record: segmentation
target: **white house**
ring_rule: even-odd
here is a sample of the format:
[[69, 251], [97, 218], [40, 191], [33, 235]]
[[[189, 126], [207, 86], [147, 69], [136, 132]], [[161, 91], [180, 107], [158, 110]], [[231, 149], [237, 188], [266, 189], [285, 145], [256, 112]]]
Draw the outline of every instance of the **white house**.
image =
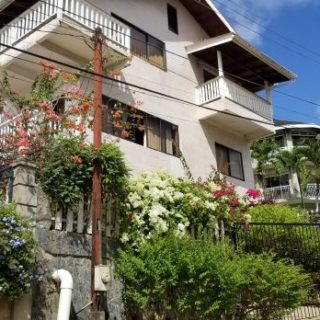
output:
[[[38, 58], [5, 46], [9, 45], [83, 68], [94, 55], [88, 44], [96, 27], [100, 26], [106, 38], [105, 44], [112, 52], [124, 56], [133, 56], [132, 62], [122, 70], [121, 81], [156, 91], [176, 99], [169, 98], [127, 85], [104, 81], [104, 99], [112, 108], [113, 98], [129, 105], [134, 101], [143, 101], [138, 107], [145, 119], [145, 130], [129, 140], [120, 139], [120, 147], [125, 153], [129, 166], [135, 171], [154, 169], [164, 169], [177, 176], [184, 176], [184, 169], [178, 155], [178, 146], [195, 177], [208, 175], [212, 166], [227, 175], [229, 180], [241, 188], [254, 187], [249, 147], [250, 141], [274, 133], [272, 116], [271, 91], [274, 84], [294, 80], [296, 76], [247, 42], [236, 33], [210, 0], [90, 0], [39, 0], [26, 3], [19, 1], [8, 2], [1, 13], [5, 25], [0, 30], [0, 68], [8, 71], [16, 91], [27, 92], [30, 83], [39, 71]], [[83, 78], [82, 86], [88, 90], [92, 85], [92, 81]], [[112, 124], [104, 123], [104, 131], [113, 133]], [[5, 130], [7, 122], [0, 125], [0, 130]]]
[[[298, 181], [297, 173], [293, 171], [279, 175], [272, 169], [265, 173], [263, 180], [263, 192], [265, 196], [277, 202], [293, 204], [298, 204], [301, 202], [300, 195], [300, 189]], [[276, 130], [274, 136], [275, 141], [282, 150], [289, 150], [296, 146], [300, 145], [306, 139], [315, 139], [319, 137], [320, 131], [320, 126], [312, 123], [306, 123], [278, 120], [274, 120], [275, 128]], [[309, 183], [306, 187], [306, 191], [304, 195], [304, 200], [306, 207], [314, 209], [317, 191], [316, 183]]]

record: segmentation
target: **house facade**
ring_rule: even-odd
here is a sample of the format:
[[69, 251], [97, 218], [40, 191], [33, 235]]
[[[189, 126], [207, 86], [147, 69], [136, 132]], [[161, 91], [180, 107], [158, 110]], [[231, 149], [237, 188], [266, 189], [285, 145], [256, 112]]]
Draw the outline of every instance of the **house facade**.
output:
[[[163, 169], [176, 176], [184, 176], [186, 169], [180, 158], [182, 154], [194, 178], [207, 177], [214, 166], [242, 191], [254, 185], [249, 146], [251, 141], [274, 133], [272, 112], [271, 93], [274, 84], [293, 80], [296, 76], [247, 42], [236, 33], [210, 0], [90, 0], [32, 0], [30, 1], [8, 1], [1, 7], [0, 52], [0, 70], [6, 70], [14, 90], [22, 94], [28, 93], [32, 82], [42, 69], [38, 61], [45, 57], [83, 69], [93, 57], [91, 38], [96, 27], [100, 27], [105, 37], [104, 50], [107, 56], [116, 57], [116, 63], [110, 59], [110, 66], [122, 71], [103, 81], [103, 140], [117, 140], [133, 172]], [[85, 227], [80, 218], [89, 207], [84, 204], [80, 204], [76, 223], [71, 212], [64, 218], [61, 212], [51, 213], [48, 201], [38, 188], [34, 176], [34, 168], [22, 163], [13, 174], [13, 198], [19, 205], [19, 209], [32, 217], [44, 259], [49, 271], [59, 268], [66, 268], [74, 275], [75, 291], [73, 302], [74, 311], [79, 311], [90, 300], [90, 227]], [[30, 298], [15, 303], [13, 319], [25, 320], [18, 310], [24, 310], [25, 319], [54, 319], [58, 300], [56, 287], [51, 283], [33, 292], [32, 307]], [[132, 123], [130, 108], [134, 106], [142, 121], [140, 130], [136, 129], [127, 136], [119, 134], [112, 119], [112, 112], [116, 110], [118, 103], [121, 103], [125, 121]], [[120, 284], [114, 281], [108, 291], [108, 309], [112, 319], [123, 319]], [[80, 79], [79, 84], [84, 91], [89, 92], [94, 88], [92, 78], [87, 74]], [[1, 114], [0, 135], [8, 133], [14, 122]], [[17, 115], [21, 111], [2, 94], [4, 109]], [[77, 319], [89, 319], [85, 309], [77, 315]], [[88, 130], [88, 140], [92, 141], [92, 132]], [[73, 67], [59, 66], [73, 72]]]
[[[263, 192], [266, 197], [281, 203], [298, 204], [301, 202], [300, 195], [300, 189], [296, 172], [289, 172], [279, 175], [273, 170], [269, 170], [264, 174], [263, 181]], [[320, 132], [320, 126], [316, 124], [294, 122], [279, 120], [274, 120], [276, 130], [274, 136], [275, 141], [282, 150], [290, 150], [295, 146], [299, 146], [305, 139], [318, 139]], [[314, 209], [317, 190], [316, 183], [309, 183], [307, 186], [304, 202], [309, 209]]]
[[[105, 104], [112, 108], [115, 100], [129, 106], [138, 101], [138, 109], [146, 119], [143, 132], [136, 132], [127, 139], [120, 139], [119, 145], [125, 153], [129, 165], [134, 171], [164, 169], [177, 176], [184, 176], [184, 169], [178, 156], [182, 153], [194, 177], [207, 177], [213, 167], [225, 174], [230, 181], [241, 188], [248, 188], [254, 185], [249, 148], [250, 141], [273, 133], [271, 91], [273, 84], [293, 80], [296, 76], [243, 40], [232, 28], [210, 1], [183, 0], [157, 1], [118, 1], [46, 0], [33, 2], [33, 6], [9, 4], [2, 12], [7, 24], [0, 31], [0, 68], [9, 72], [15, 92], [28, 92], [29, 84], [40, 70], [39, 59], [26, 53], [32, 52], [83, 68], [94, 54], [88, 44], [96, 26], [100, 26], [105, 36], [105, 49], [120, 57], [132, 57], [131, 62], [119, 67], [122, 74], [115, 76], [122, 83], [105, 80], [103, 91]], [[114, 127], [104, 122], [105, 139], [111, 138], [108, 133], [114, 134]], [[84, 90], [92, 90], [92, 81], [87, 78], [80, 80]], [[12, 45], [27, 52], [20, 52], [4, 45]], [[14, 12], [18, 15], [12, 21], [8, 16]], [[132, 84], [152, 91], [146, 91], [127, 84]]]

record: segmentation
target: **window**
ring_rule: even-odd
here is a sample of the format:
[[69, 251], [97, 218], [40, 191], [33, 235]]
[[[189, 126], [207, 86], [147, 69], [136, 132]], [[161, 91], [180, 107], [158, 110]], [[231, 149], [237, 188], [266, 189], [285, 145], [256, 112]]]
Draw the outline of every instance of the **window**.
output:
[[276, 144], [280, 147], [284, 147], [285, 145], [284, 136], [282, 135], [278, 136], [274, 136], [276, 137], [274, 139]]
[[163, 42], [156, 38], [143, 31], [131, 24], [114, 14], [111, 15], [124, 23], [130, 27], [131, 31], [131, 39], [130, 37], [131, 45], [131, 50], [132, 54], [146, 60], [152, 64], [160, 68], [164, 69], [166, 68], [165, 51], [165, 45]]
[[166, 153], [177, 156], [178, 154], [178, 143], [179, 145], [178, 136], [178, 127], [168, 122], [152, 116], [148, 116], [147, 121], [147, 147]]
[[271, 177], [268, 177], [264, 178], [264, 186], [267, 188], [269, 188], [281, 186], [285, 186], [289, 185], [289, 175], [287, 174], [284, 175]]
[[219, 171], [224, 174], [241, 180], [244, 180], [244, 175], [242, 157], [241, 153], [232, 149], [226, 147], [219, 144], [216, 144], [216, 151], [217, 167], [218, 171]]
[[177, 9], [169, 4], [167, 4], [167, 8], [168, 22], [168, 26], [169, 30], [177, 34], [178, 34], [178, 22], [177, 13]]
[[179, 138], [178, 133], [178, 127], [168, 122], [133, 108], [127, 105], [105, 96], [103, 96], [103, 104], [102, 131], [114, 135], [141, 145], [145, 145], [150, 148], [169, 154], [176, 156], [178, 155]]

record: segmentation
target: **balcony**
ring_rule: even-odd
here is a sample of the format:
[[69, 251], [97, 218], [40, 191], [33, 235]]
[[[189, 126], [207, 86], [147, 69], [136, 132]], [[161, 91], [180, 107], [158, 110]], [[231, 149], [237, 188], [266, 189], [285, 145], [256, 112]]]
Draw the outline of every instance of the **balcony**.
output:
[[196, 88], [196, 96], [197, 104], [201, 105], [209, 103], [219, 98], [224, 97], [231, 100], [236, 103], [271, 121], [272, 121], [272, 109], [271, 104], [262, 98], [240, 86], [235, 83], [224, 77], [217, 77], [201, 85]]
[[[35, 30], [57, 17], [61, 19], [64, 16], [68, 17], [86, 27], [90, 29], [94, 29], [98, 26], [102, 27], [103, 34], [112, 42], [116, 45], [128, 51], [130, 50], [130, 28], [116, 19], [112, 17], [103, 11], [85, 1], [79, 0], [43, 0], [38, 2], [16, 18], [7, 26], [1, 29], [0, 34], [0, 42], [9, 45], [13, 45], [31, 32]], [[6, 47], [0, 46], [0, 51], [3, 51]]]
[[[293, 202], [298, 202], [300, 197], [300, 193], [296, 190], [292, 192], [289, 185], [285, 185], [283, 186], [279, 186], [268, 188], [263, 189], [263, 194], [265, 198], [273, 200], [277, 202], [282, 202], [286, 201]], [[305, 200], [309, 201], [307, 200], [313, 201], [316, 199], [317, 193], [317, 186], [315, 183], [311, 183], [307, 185], [306, 192], [304, 195]], [[318, 192], [318, 195], [320, 199], [320, 192]]]

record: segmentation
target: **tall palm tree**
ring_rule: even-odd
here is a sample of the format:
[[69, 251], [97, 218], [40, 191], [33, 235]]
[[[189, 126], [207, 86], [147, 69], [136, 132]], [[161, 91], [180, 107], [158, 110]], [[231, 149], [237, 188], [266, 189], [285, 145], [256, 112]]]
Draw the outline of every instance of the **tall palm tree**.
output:
[[276, 156], [277, 161], [276, 162], [276, 166], [278, 171], [282, 173], [288, 172], [291, 176], [296, 172], [298, 181], [301, 204], [302, 208], [304, 208], [304, 197], [303, 193], [305, 182], [305, 177], [307, 176], [306, 171], [305, 162], [305, 158], [302, 154], [300, 147], [294, 147], [289, 150], [283, 150], [279, 152]]
[[269, 137], [264, 139], [253, 142], [251, 146], [251, 156], [256, 162], [256, 166], [255, 170], [260, 184], [263, 186], [263, 178], [267, 170], [274, 167], [274, 162], [275, 156], [279, 151], [279, 145], [275, 141], [273, 137]]
[[306, 165], [310, 168], [311, 176], [316, 183], [316, 211], [319, 212], [319, 202], [320, 180], [320, 140], [318, 139], [308, 139], [303, 142], [303, 146], [301, 147], [300, 148], [302, 153], [305, 158]]

